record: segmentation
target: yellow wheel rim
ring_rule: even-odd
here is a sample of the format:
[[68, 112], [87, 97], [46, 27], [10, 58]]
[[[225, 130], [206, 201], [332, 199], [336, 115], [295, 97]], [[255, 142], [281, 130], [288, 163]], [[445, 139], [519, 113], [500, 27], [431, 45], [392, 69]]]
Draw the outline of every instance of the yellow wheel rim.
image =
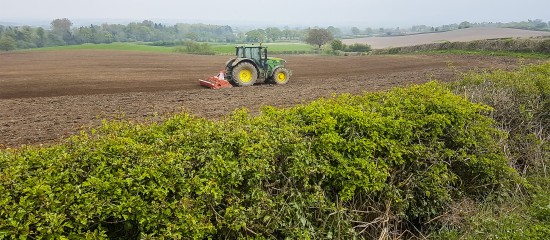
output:
[[281, 72], [277, 74], [277, 79], [280, 83], [281, 82], [285, 81], [286, 77], [285, 73]]
[[239, 72], [239, 78], [241, 81], [246, 83], [251, 81], [252, 79], [252, 72], [250, 70], [244, 69]]

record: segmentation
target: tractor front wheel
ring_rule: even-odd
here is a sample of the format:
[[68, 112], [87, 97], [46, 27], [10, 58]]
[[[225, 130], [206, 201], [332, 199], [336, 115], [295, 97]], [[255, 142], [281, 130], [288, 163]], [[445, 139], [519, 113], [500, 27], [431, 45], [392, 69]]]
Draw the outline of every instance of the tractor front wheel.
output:
[[290, 74], [288, 70], [285, 68], [279, 68], [274, 71], [272, 76], [271, 79], [274, 84], [285, 84], [288, 82]]
[[242, 62], [232, 69], [232, 79], [235, 85], [240, 86], [250, 86], [254, 84], [256, 82], [258, 74], [256, 68], [250, 63], [246, 62]]

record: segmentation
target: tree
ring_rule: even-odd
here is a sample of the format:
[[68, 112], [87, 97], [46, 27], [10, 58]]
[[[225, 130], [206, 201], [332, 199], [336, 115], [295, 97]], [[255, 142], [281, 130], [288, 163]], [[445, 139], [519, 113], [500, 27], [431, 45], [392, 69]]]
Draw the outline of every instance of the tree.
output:
[[340, 29], [333, 26], [329, 26], [327, 29], [334, 37], [341, 36], [342, 36], [342, 33]]
[[539, 30], [546, 29], [548, 26], [546, 22], [544, 22], [540, 19], [537, 19], [533, 21], [530, 21], [534, 29]]
[[44, 29], [45, 28], [39, 27], [36, 30], [37, 38], [35, 43], [37, 47], [44, 47], [46, 42], [46, 33]]
[[275, 41], [281, 38], [282, 34], [282, 31], [278, 28], [274, 27], [270, 27], [265, 30], [266, 35], [268, 40]]
[[369, 27], [365, 29], [365, 33], [370, 36], [374, 34], [376, 32], [371, 28]]
[[286, 38], [284, 39], [286, 40], [290, 40], [292, 39], [294, 35], [292, 30], [288, 29], [284, 29], [282, 32], [282, 37]]
[[462, 29], [471, 28], [472, 26], [473, 25], [469, 22], [467, 21], [463, 21], [465, 22], [461, 22], [458, 27], [458, 29]]
[[194, 41], [198, 41], [199, 37], [197, 33], [193, 32], [188, 32], [184, 34], [184, 37], [187, 39]]
[[33, 28], [29, 26], [22, 26], [24, 27], [20, 27], [16, 28], [16, 37], [15, 39], [17, 44], [17, 48], [34, 48], [36, 47], [35, 40], [37, 38]]
[[359, 35], [360, 33], [360, 29], [356, 27], [352, 27], [351, 30], [352, 34], [355, 35]]
[[0, 50], [2, 51], [6, 51], [15, 50], [17, 45], [16, 41], [12, 37], [4, 35], [0, 39]]
[[143, 20], [141, 24], [142, 25], [149, 28], [154, 28], [155, 23], [153, 21], [149, 20]]
[[51, 32], [48, 32], [47, 35], [47, 42], [46, 46], [60, 46], [65, 44], [65, 43], [61, 37], [61, 36], [55, 34]]
[[341, 40], [335, 39], [336, 40], [332, 40], [330, 44], [332, 49], [332, 50], [337, 51], [344, 51], [346, 46]]
[[323, 45], [333, 40], [334, 38], [330, 32], [328, 30], [324, 29], [309, 29], [307, 33], [307, 38], [306, 36], [305, 42], [312, 45], [318, 46], [318, 49], [320, 49], [322, 45]]
[[252, 30], [246, 33], [246, 41], [249, 42], [264, 42], [266, 39], [266, 34], [264, 30], [262, 29], [255, 29], [257, 30]]
[[15, 41], [29, 42], [31, 41], [33, 32], [32, 28], [28, 26], [25, 26], [21, 27], [16, 27], [15, 29], [16, 37]]
[[69, 32], [73, 24], [72, 23], [69, 19], [65, 18], [61, 19], [56, 19], [51, 22], [51, 24], [50, 24], [53, 31], [59, 33]]
[[56, 19], [51, 22], [51, 26], [53, 33], [61, 37], [65, 43], [70, 44], [74, 43], [74, 37], [71, 33], [71, 27], [73, 24], [69, 19], [65, 18], [61, 19]]

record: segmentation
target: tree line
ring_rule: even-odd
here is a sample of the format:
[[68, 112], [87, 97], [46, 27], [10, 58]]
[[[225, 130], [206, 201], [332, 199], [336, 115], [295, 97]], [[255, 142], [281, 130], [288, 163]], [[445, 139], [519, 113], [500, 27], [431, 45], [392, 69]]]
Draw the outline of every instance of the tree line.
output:
[[535, 30], [550, 31], [550, 23], [539, 19], [519, 22], [502, 23], [498, 22], [471, 23], [466, 21], [459, 23], [437, 26], [415, 25], [409, 28], [368, 28], [362, 29], [355, 27], [345, 29], [332, 26], [323, 29], [327, 31], [321, 33], [317, 31], [318, 27], [312, 28], [292, 29], [286, 26], [282, 29], [275, 27], [260, 28], [251, 30], [243, 31], [236, 30], [229, 26], [225, 25], [193, 24], [180, 23], [172, 25], [158, 23], [148, 20], [126, 24], [106, 24], [74, 27], [72, 22], [66, 18], [53, 20], [50, 24], [50, 28], [23, 26], [6, 26], [0, 25], [0, 51], [6, 51], [18, 49], [36, 48], [89, 43], [134, 42], [147, 42], [160, 46], [169, 46], [180, 45], [187, 40], [198, 42], [223, 42], [228, 43], [245, 42], [303, 41], [319, 47], [318, 41], [312, 40], [311, 35], [326, 35], [315, 37], [326, 38], [328, 32], [332, 38], [340, 38], [366, 36], [391, 36], [430, 32], [438, 32], [477, 27], [503, 27]]
[[7, 50], [33, 48], [90, 43], [134, 42], [174, 41], [184, 39], [188, 39], [196, 41], [225, 42], [232, 42], [237, 40], [231, 27], [227, 26], [200, 24], [187, 24], [181, 23], [173, 25], [166, 25], [148, 20], [140, 22], [133, 22], [126, 25], [118, 24], [107, 24], [73, 27], [73, 23], [67, 18], [56, 19], [51, 22], [49, 30], [41, 27], [19, 26], [4, 26], [0, 25], [0, 50]]
[[503, 22], [480, 22], [482, 23], [464, 21], [460, 23], [447, 24], [438, 26], [414, 25], [409, 28], [402, 28], [398, 27], [392, 28], [372, 28], [370, 27], [363, 29], [356, 27], [352, 27], [346, 31], [341, 31], [344, 35], [359, 36], [393, 36], [420, 33], [443, 32], [461, 29], [483, 27], [511, 28], [540, 31], [550, 31], [550, 22], [546, 22], [540, 19], [526, 21], [502, 23]]
[[281, 29], [274, 27], [263, 29], [257, 29], [246, 32], [234, 31], [231, 26], [224, 25], [194, 24], [180, 23], [172, 25], [168, 25], [147, 20], [140, 22], [133, 22], [126, 25], [120, 24], [106, 24], [74, 27], [70, 19], [54, 19], [50, 24], [50, 28], [23, 26], [6, 26], [0, 25], [0, 50], [6, 51], [10, 50], [81, 44], [88, 43], [137, 42], [151, 42], [161, 45], [167, 45], [180, 43], [186, 40], [201, 42], [265, 42], [281, 40], [300, 40], [304, 38], [305, 34], [304, 30], [286, 29]]

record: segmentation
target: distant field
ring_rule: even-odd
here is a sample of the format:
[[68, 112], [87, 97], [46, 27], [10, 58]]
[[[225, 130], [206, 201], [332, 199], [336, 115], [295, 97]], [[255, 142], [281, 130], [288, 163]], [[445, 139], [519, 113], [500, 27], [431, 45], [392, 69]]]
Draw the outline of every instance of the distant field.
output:
[[[31, 51], [38, 50], [42, 51], [73, 50], [113, 50], [136, 51], [148, 52], [163, 53], [170, 53], [174, 52], [175, 47], [152, 46], [143, 44], [133, 43], [112, 43], [110, 44], [88, 44], [64, 46], [41, 48], [31, 50]], [[309, 52], [313, 51], [313, 47], [310, 45], [302, 43], [266, 43], [262, 46], [267, 46], [269, 50], [276, 53], [285, 52]], [[212, 50], [217, 54], [234, 54], [235, 50], [235, 46], [241, 45], [243, 44], [217, 44], [211, 44]]]
[[545, 36], [550, 36], [550, 32], [532, 31], [516, 29], [502, 28], [471, 28], [465, 29], [439, 33], [431, 33], [405, 36], [385, 37], [374, 37], [351, 39], [346, 39], [342, 41], [346, 44], [361, 43], [366, 43], [370, 45], [375, 49], [379, 49], [393, 47], [402, 47], [448, 41], [451, 42], [465, 42], [477, 40], [508, 38], [525, 38]]
[[140, 44], [132, 43], [111, 43], [109, 44], [89, 44], [75, 45], [63, 46], [51, 47], [32, 49], [33, 50], [37, 50], [41, 51], [44, 50], [48, 51], [69, 50], [116, 50], [135, 51], [152, 52], [163, 53], [167, 53], [174, 52], [174, 48], [172, 47], [152, 46]]
[[[311, 52], [314, 50], [312, 46], [307, 44], [301, 43], [265, 43], [261, 46], [267, 46], [270, 52]], [[215, 44], [211, 47], [216, 53], [221, 54], [234, 54], [235, 50], [235, 46], [242, 45], [244, 44]]]

